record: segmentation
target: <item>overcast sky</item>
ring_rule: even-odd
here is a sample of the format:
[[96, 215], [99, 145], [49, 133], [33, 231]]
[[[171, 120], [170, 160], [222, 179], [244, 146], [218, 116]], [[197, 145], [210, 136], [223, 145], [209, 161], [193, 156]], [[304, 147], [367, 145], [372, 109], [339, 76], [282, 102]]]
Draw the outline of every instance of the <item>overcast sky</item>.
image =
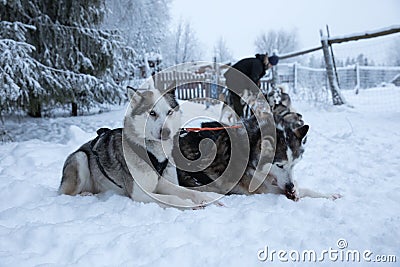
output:
[[[213, 53], [213, 48], [218, 40], [222, 35], [235, 58], [241, 58], [254, 55], [255, 51], [254, 42], [259, 33], [282, 29], [287, 30], [297, 29], [300, 40], [300, 49], [312, 48], [320, 45], [320, 39], [319, 30], [329, 25], [331, 36], [338, 36], [384, 28], [393, 25], [400, 25], [400, 0], [277, 0], [273, 1], [267, 0], [173, 0], [172, 7], [172, 16], [175, 23], [181, 18], [190, 22], [203, 46], [206, 60], [211, 60]], [[400, 34], [395, 34], [396, 39]]]

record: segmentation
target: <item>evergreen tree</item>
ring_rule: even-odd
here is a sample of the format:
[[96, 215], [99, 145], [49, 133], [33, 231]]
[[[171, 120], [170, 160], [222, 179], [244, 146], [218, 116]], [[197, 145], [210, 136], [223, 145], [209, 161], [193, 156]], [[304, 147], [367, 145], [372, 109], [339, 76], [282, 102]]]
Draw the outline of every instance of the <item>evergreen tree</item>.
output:
[[358, 64], [358, 65], [363, 66], [364, 66], [367, 60], [364, 55], [364, 54], [361, 53], [357, 56], [356, 61]]
[[35, 47], [27, 43], [26, 42], [25, 34], [29, 30], [35, 30], [35, 27], [17, 22], [12, 23], [1, 20], [0, 25], [1, 30], [0, 49], [0, 116], [4, 113], [16, 111], [29, 104], [29, 94], [34, 94], [39, 95], [44, 93], [44, 89], [39, 82], [38, 62], [30, 56], [35, 49]]
[[[7, 50], [9, 54], [25, 51], [20, 60], [19, 65], [25, 65], [28, 61], [32, 68], [25, 68], [23, 76], [19, 77], [20, 72], [16, 68], [8, 80], [8, 88], [12, 85], [14, 89], [18, 88], [21, 96], [16, 106], [32, 115], [37, 117], [41, 116], [43, 105], [48, 107], [72, 105], [73, 114], [77, 115], [77, 106], [88, 108], [104, 103], [115, 103], [120, 102], [124, 91], [113, 81], [116, 75], [115, 70], [121, 70], [121, 57], [129, 55], [124, 60], [128, 60], [134, 56], [133, 50], [123, 46], [121, 41], [115, 33], [98, 29], [105, 14], [104, 0], [85, 0], [81, 1], [65, 0], [56, 1], [46, 0], [16, 0], [0, 2], [0, 16], [2, 23], [9, 23], [9, 25], [31, 25], [20, 30], [10, 31], [1, 31], [0, 36], [3, 44], [2, 49]], [[6, 66], [6, 61], [0, 58], [0, 66]], [[27, 77], [38, 83], [26, 83]], [[13, 47], [11, 40], [17, 42]], [[10, 79], [14, 81], [14, 84], [10, 83]], [[24, 43], [20, 43], [22, 37]]]

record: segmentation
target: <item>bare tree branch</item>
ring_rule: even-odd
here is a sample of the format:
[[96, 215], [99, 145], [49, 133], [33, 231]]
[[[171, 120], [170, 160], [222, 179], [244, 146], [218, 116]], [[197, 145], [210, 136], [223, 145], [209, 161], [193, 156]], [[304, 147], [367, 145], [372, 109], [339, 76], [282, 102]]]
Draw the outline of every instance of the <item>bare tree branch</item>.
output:
[[298, 50], [298, 35], [297, 30], [293, 30], [289, 32], [284, 30], [274, 31], [276, 30], [271, 30], [267, 33], [263, 33], [258, 36], [255, 41], [255, 45], [257, 52], [266, 52], [270, 54], [275, 50], [277, 50], [279, 54], [283, 54], [292, 52]]

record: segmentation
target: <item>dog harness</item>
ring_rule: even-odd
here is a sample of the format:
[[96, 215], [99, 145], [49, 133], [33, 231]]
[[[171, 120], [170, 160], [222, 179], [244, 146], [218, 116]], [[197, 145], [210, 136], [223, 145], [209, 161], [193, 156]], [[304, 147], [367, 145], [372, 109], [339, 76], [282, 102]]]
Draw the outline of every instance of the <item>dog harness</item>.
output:
[[[158, 172], [161, 177], [168, 164], [168, 159], [163, 160], [165, 161], [159, 162], [153, 154], [137, 144], [133, 144], [132, 148], [135, 153], [142, 159]], [[104, 136], [112, 131], [108, 128], [101, 128], [97, 130], [97, 137], [90, 142], [90, 148], [95, 156], [97, 164], [100, 170], [105, 177], [118, 187], [122, 189], [123, 187], [115, 182], [107, 173], [101, 163], [99, 155], [94, 148], [100, 138], [104, 137]]]
[[95, 157], [97, 164], [99, 168], [103, 175], [115, 185], [120, 188], [123, 189], [123, 187], [115, 182], [106, 172], [100, 161], [99, 155], [95, 149], [94, 148], [99, 139], [107, 133], [111, 131], [110, 129], [106, 128], [101, 128], [97, 130], [97, 137], [90, 142], [90, 148]]

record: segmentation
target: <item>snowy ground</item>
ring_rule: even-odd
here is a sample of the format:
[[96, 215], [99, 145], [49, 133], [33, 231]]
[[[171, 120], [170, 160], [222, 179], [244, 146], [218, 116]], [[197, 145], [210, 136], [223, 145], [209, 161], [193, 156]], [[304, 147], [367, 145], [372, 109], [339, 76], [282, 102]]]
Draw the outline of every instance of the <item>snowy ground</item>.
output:
[[[295, 103], [297, 111], [303, 114], [304, 120], [311, 126], [305, 155], [294, 171], [299, 185], [323, 192], [341, 193], [344, 197], [335, 201], [305, 198], [296, 203], [277, 195], [231, 196], [223, 198], [224, 207], [210, 206], [202, 210], [181, 211], [173, 208], [163, 209], [154, 204], [135, 203], [128, 198], [107, 193], [96, 196], [57, 196], [63, 163], [67, 155], [85, 141], [95, 136], [95, 130], [102, 126], [117, 127], [122, 125], [123, 108], [107, 113], [84, 117], [32, 120], [24, 120], [21, 129], [8, 122], [6, 127], [14, 137], [15, 142], [0, 144], [0, 245], [0, 266], [219, 266], [296, 265], [291, 259], [305, 250], [314, 250], [319, 260], [324, 250], [332, 251], [331, 259], [339, 258], [336, 263], [329, 259], [329, 254], [324, 254], [324, 266], [346, 266], [351, 263], [341, 261], [344, 252], [357, 249], [361, 254], [360, 266], [365, 264], [362, 255], [365, 250], [372, 251], [366, 255], [373, 261], [379, 255], [397, 255], [397, 263], [380, 263], [384, 266], [398, 266], [400, 261], [400, 88], [391, 87], [362, 91], [356, 96], [349, 92], [345, 95], [355, 108], [319, 106], [302, 103]], [[193, 115], [194, 106], [205, 116], [217, 114], [217, 109], [204, 111], [203, 106], [184, 105], [184, 115], [188, 118]], [[276, 252], [271, 264], [271, 250], [286, 250], [280, 257], [288, 259], [289, 263], [281, 263]], [[340, 251], [337, 245], [338, 239], [346, 239], [348, 246]], [[265, 257], [265, 253], [258, 254], [267, 246], [269, 257], [264, 263], [258, 257]], [[331, 250], [338, 250], [337, 255]], [[306, 262], [299, 265], [310, 265]]]

